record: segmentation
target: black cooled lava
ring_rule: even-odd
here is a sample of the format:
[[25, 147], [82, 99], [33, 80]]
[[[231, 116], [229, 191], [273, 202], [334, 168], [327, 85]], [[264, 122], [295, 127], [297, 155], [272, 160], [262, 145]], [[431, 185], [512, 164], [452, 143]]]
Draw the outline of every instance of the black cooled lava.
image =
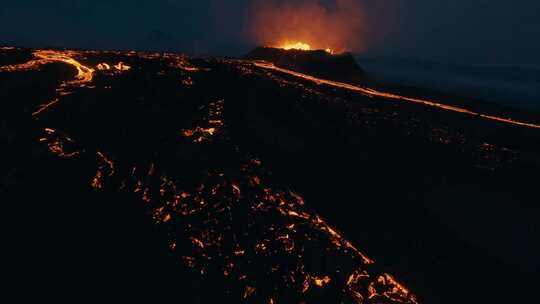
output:
[[[249, 60], [194, 58], [173, 54], [1, 48], [0, 53], [0, 96], [3, 101], [1, 140], [7, 147], [2, 177], [3, 196], [18, 219], [13, 224], [26, 266], [17, 273], [30, 273], [45, 297], [59, 298], [68, 293], [103, 295], [111, 293], [122, 300], [149, 296], [156, 302], [175, 300], [188, 303], [457, 303], [476, 301], [491, 302], [525, 299], [534, 273], [519, 270], [478, 246], [472, 246], [439, 221], [427, 206], [436, 195], [475, 185], [462, 200], [481, 197], [496, 187], [503, 187], [515, 195], [513, 203], [531, 207], [535, 181], [528, 178], [540, 169], [540, 133], [533, 123], [524, 125], [379, 96], [369, 96], [347, 88], [264, 67]], [[320, 59], [315, 72], [284, 57], [275, 60], [283, 68], [296, 68], [300, 73], [340, 80], [339, 75], [325, 75], [329, 63]], [[336, 70], [349, 70], [353, 78], [362, 76], [362, 69], [343, 56]], [[260, 59], [257, 54], [271, 50], [258, 49], [247, 58]], [[311, 58], [300, 63], [312, 67]], [[315, 60], [324, 54], [313, 53]]]

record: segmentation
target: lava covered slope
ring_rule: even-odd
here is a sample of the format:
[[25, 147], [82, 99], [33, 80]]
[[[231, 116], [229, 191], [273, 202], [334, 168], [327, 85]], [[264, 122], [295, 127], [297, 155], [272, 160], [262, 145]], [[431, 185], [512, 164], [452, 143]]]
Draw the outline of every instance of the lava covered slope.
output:
[[[166, 247], [171, 264], [155, 261], [182, 274], [161, 291], [160, 297], [181, 298], [189, 302], [302, 303], [417, 303], [417, 297], [399, 282], [402, 277], [422, 299], [460, 299], [446, 286], [457, 278], [451, 275], [430, 276], [431, 261], [407, 244], [420, 237], [426, 218], [425, 209], [413, 203], [432, 189], [452, 186], [457, 181], [481, 179], [480, 186], [504, 185], [523, 195], [516, 200], [528, 205], [533, 183], [528, 177], [539, 170], [538, 129], [415, 103], [398, 102], [381, 96], [371, 96], [276, 69], [265, 63], [219, 58], [188, 58], [182, 55], [127, 52], [32, 50], [5, 48], [0, 51], [1, 100], [8, 100], [2, 119], [6, 144], [14, 148], [6, 159], [18, 160], [6, 166], [6, 192], [20, 195], [31, 186], [53, 195], [41, 200], [53, 201], [58, 193], [71, 192], [83, 202], [73, 201], [59, 211], [76, 219], [93, 201], [77, 193], [84, 193], [99, 202], [101, 212], [123, 216], [112, 220], [122, 225], [127, 217], [144, 213], [156, 227], [160, 242], [153, 245]], [[23, 208], [27, 214], [48, 209], [31, 200]], [[362, 251], [375, 252], [375, 260], [382, 257], [391, 266], [380, 266]], [[486, 284], [463, 276], [461, 283]], [[178, 295], [180, 283], [191, 286]], [[500, 265], [499, 273], [513, 273]], [[354, 240], [345, 238], [334, 225]], [[434, 230], [446, 231], [432, 222]], [[474, 261], [478, 252], [468, 252]], [[101, 194], [89, 194], [85, 187]], [[421, 245], [444, 246], [436, 242]], [[459, 248], [451, 254], [465, 254]]]
[[353, 57], [351, 53], [333, 54], [325, 50], [305, 50], [291, 49], [287, 50], [283, 49], [268, 47], [259, 47], [248, 53], [244, 58], [248, 60], [263, 60], [274, 63], [275, 65], [311, 75], [331, 79], [355, 83], [362, 83], [365, 79], [365, 73], [362, 68], [358, 65]]

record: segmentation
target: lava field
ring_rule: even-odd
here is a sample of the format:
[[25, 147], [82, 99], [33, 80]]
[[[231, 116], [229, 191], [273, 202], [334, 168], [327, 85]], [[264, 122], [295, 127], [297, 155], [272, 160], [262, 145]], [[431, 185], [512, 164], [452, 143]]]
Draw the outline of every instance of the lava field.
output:
[[486, 303], [520, 302], [531, 295], [538, 269], [523, 271], [481, 246], [472, 245], [440, 222], [430, 205], [450, 192], [465, 204], [491, 200], [494, 188], [512, 198], [510, 202], [538, 214], [537, 178], [540, 166], [540, 127], [532, 117], [513, 117], [475, 105], [408, 97], [334, 80], [318, 78], [259, 60], [205, 57], [197, 58], [178, 54], [123, 51], [39, 50], [4, 47], [0, 49], [0, 95], [3, 102], [0, 123], [0, 140], [4, 148], [0, 191], [13, 221], [10, 225], [18, 263], [12, 278], [52, 299], [76, 299], [68, 294], [106, 299], [150, 299], [154, 302], [213, 303], [456, 303], [479, 301]]

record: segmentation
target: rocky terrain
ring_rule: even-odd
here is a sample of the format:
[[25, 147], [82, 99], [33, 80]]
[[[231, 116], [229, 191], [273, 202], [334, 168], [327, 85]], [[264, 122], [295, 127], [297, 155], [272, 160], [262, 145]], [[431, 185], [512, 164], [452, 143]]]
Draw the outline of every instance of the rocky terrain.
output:
[[[272, 62], [249, 59], [191, 58], [180, 54], [65, 50], [34, 50], [5, 47], [0, 50], [1, 139], [5, 152], [0, 185], [11, 233], [14, 267], [12, 282], [31, 287], [44, 298], [150, 299], [154, 302], [225, 303], [459, 303], [463, 302], [502, 303], [525, 301], [532, 297], [539, 264], [526, 254], [517, 262], [505, 235], [494, 245], [460, 233], [436, 210], [452, 196], [451, 204], [478, 206], [486, 212], [475, 218], [481, 226], [494, 204], [531, 215], [538, 215], [536, 178], [540, 164], [540, 129], [535, 120], [519, 120], [468, 104], [450, 104], [366, 88], [342, 78], [334, 71], [315, 73], [290, 65], [291, 58]], [[538, 225], [527, 217], [506, 221], [528, 221], [526, 230], [509, 230], [510, 239], [523, 238], [529, 242], [538, 232]], [[361, 68], [353, 66], [356, 75], [361, 75]]]

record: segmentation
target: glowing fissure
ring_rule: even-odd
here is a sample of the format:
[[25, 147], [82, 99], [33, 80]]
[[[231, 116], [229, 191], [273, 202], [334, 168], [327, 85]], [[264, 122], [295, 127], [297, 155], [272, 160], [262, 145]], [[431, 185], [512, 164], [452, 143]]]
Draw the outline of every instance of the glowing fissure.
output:
[[256, 66], [264, 69], [273, 70], [300, 78], [314, 82], [318, 84], [323, 84], [360, 93], [361, 94], [370, 97], [377, 97], [410, 102], [454, 112], [480, 117], [485, 119], [514, 125], [538, 129], [540, 129], [540, 125], [532, 123], [519, 121], [511, 118], [507, 118], [484, 114], [467, 109], [455, 106], [447, 105], [437, 101], [423, 99], [403, 96], [392, 93], [383, 92], [346, 83], [324, 79], [305, 74], [276, 66], [272, 63], [261, 61], [253, 61], [252, 63]]
[[47, 50], [41, 50], [34, 52], [34, 56], [35, 56], [43, 60], [43, 63], [58, 62], [62, 62], [74, 66], [77, 70], [76, 80], [67, 82], [67, 84], [79, 84], [88, 83], [92, 81], [93, 77], [94, 69], [88, 67], [83, 65], [76, 60], [72, 58], [75, 53], [69, 51], [67, 52]]
[[[43, 65], [55, 62], [59, 62], [67, 64], [78, 70], [74, 80], [64, 81], [57, 90], [56, 88], [57, 96], [50, 101], [39, 106], [32, 114], [32, 116], [38, 116], [44, 112], [52, 108], [60, 102], [60, 97], [72, 94], [72, 91], [68, 91], [70, 87], [84, 87], [93, 81], [94, 74], [96, 70], [88, 66], [82, 64], [74, 58], [77, 54], [82, 56], [83, 52], [50, 50], [37, 50], [32, 53], [36, 59], [20, 64], [1, 66], [0, 71], [5, 71], [10, 72], [32, 70], [37, 70]], [[101, 63], [96, 66], [96, 69], [100, 71], [108, 71], [113, 70], [117, 73], [128, 71], [132, 68], [121, 61], [115, 65], [111, 65], [106, 63]], [[91, 52], [84, 52], [86, 53], [93, 53]]]
[[[343, 281], [357, 273], [365, 273], [365, 276], [355, 276], [354, 282], [343, 286], [343, 292], [349, 297], [356, 300], [362, 298], [393, 303], [416, 304], [417, 300], [412, 293], [393, 280], [388, 280], [383, 284], [378, 283], [380, 277], [387, 278], [388, 274], [379, 272], [371, 266], [374, 262], [361, 252], [319, 216], [309, 209], [301, 195], [295, 192], [274, 187], [267, 183], [262, 175], [266, 174], [259, 159], [246, 157], [239, 168], [222, 172], [211, 169], [200, 185], [190, 186], [182, 185], [163, 173], [157, 163], [135, 164], [131, 167], [117, 164], [122, 161], [99, 150], [86, 149], [68, 136], [53, 128], [44, 128], [40, 142], [46, 146], [49, 152], [61, 158], [75, 161], [91, 157], [95, 159], [96, 173], [88, 179], [88, 184], [97, 191], [112, 188], [135, 194], [148, 208], [155, 223], [179, 230], [178, 223], [185, 223], [182, 229], [187, 233], [191, 248], [180, 252], [178, 244], [187, 240], [180, 238], [185, 233], [171, 234], [169, 248], [181, 257], [186, 266], [195, 270], [203, 276], [217, 266], [224, 278], [236, 278], [243, 286], [240, 297], [246, 299], [259, 297], [258, 291], [264, 289], [242, 265], [253, 263], [262, 259], [270, 262], [266, 273], [274, 277], [278, 285], [297, 292], [300, 297]], [[223, 113], [225, 101], [220, 99], [200, 108], [203, 113], [193, 128], [181, 130], [180, 135], [191, 139], [187, 143], [204, 147], [211, 145], [216, 137], [228, 138]], [[306, 267], [307, 250], [305, 246], [310, 242], [317, 242], [325, 254], [330, 254], [349, 261], [351, 269], [313, 271]], [[233, 218], [248, 218], [248, 228], [235, 232]], [[61, 56], [47, 54], [47, 60], [61, 61], [77, 66], [76, 62]], [[248, 213], [232, 214], [233, 206], [250, 202], [244, 212]], [[285, 257], [294, 267], [287, 267], [275, 262], [278, 256]], [[79, 80], [93, 79], [82, 74], [93, 71], [81, 66], [77, 70], [82, 72]], [[265, 301], [275, 304], [280, 295], [272, 294]], [[262, 235], [245, 236], [254, 231], [265, 231]], [[101, 67], [108, 69], [102, 62]]]
[[[246, 299], [256, 296], [258, 288], [249, 280], [250, 276], [241, 266], [251, 259], [267, 258], [271, 261], [273, 256], [287, 255], [297, 263], [296, 267], [282, 271], [279, 264], [270, 265], [269, 273], [275, 273], [284, 285], [297, 289], [298, 294], [305, 294], [317, 289], [322, 289], [342, 275], [340, 271], [317, 274], [308, 271], [304, 263], [304, 242], [318, 240], [326, 251], [348, 259], [357, 266], [345, 278], [344, 291], [358, 303], [366, 303], [362, 299], [370, 299], [370, 303], [393, 303], [418, 304], [416, 297], [387, 273], [373, 272], [370, 267], [374, 262], [361, 253], [320, 217], [307, 208], [302, 197], [294, 192], [271, 188], [263, 183], [257, 173], [263, 171], [260, 159], [249, 159], [240, 169], [241, 174], [232, 179], [225, 172], [208, 172], [207, 181], [192, 189], [184, 188], [165, 175], [160, 174], [157, 165], [152, 162], [146, 166], [120, 172], [116, 170], [116, 162], [99, 150], [95, 152], [97, 171], [88, 183], [96, 190], [115, 187], [119, 190], [136, 194], [150, 209], [155, 224], [175, 226], [179, 223], [186, 223], [185, 230], [189, 235], [188, 240], [193, 247], [190, 254], [178, 251], [177, 244], [183, 241], [171, 233], [169, 249], [179, 254], [187, 267], [195, 269], [203, 275], [217, 265], [211, 265], [223, 259], [222, 272], [224, 277], [234, 276], [244, 284], [240, 298]], [[264, 235], [247, 242], [228, 244], [229, 239], [221, 231], [232, 231], [231, 206], [239, 204], [244, 191], [253, 196], [250, 201], [255, 202], [249, 209], [247, 216], [252, 225], [259, 225], [256, 220], [263, 216], [281, 215], [282, 219], [266, 228]], [[83, 153], [92, 153], [76, 145], [75, 141], [52, 128], [45, 128], [41, 142], [47, 145], [51, 153], [65, 159], [75, 159]], [[232, 252], [222, 251], [224, 248], [235, 248]], [[197, 221], [201, 217], [207, 219], [203, 222]], [[232, 240], [239, 238], [233, 233]], [[258, 182], [254, 183], [255, 176]]]
[[[148, 208], [155, 224], [177, 229], [183, 222], [182, 231], [188, 234], [189, 250], [181, 252], [179, 243], [185, 241], [172, 232], [168, 248], [180, 256], [186, 266], [204, 275], [213, 269], [219, 269], [224, 277], [233, 279], [243, 285], [239, 297], [246, 299], [259, 297], [265, 287], [257, 283], [243, 265], [263, 260], [273, 262], [277, 256], [288, 261], [293, 267], [288, 268], [279, 263], [269, 263], [264, 271], [275, 279], [276, 284], [302, 295], [343, 283], [343, 292], [357, 303], [417, 303], [415, 296], [388, 273], [382, 273], [373, 266], [374, 261], [368, 258], [339, 232], [309, 208], [301, 195], [270, 183], [260, 160], [251, 156], [241, 156], [242, 162], [238, 167], [206, 171], [199, 185], [185, 185], [170, 177], [155, 162], [145, 163], [125, 164], [118, 157], [99, 150], [85, 149], [70, 137], [52, 128], [43, 128], [43, 135], [39, 140], [49, 152], [63, 159], [76, 162], [81, 154], [95, 158], [96, 172], [86, 180], [90, 186], [96, 190], [111, 188], [134, 194]], [[68, 51], [35, 51], [36, 59], [24, 64], [0, 67], [0, 71], [13, 71], [35, 69], [41, 65], [53, 62], [62, 62], [77, 68], [76, 79], [63, 83], [56, 91], [58, 96], [80, 93], [76, 90], [68, 91], [70, 85], [79, 87], [92, 82], [94, 74], [103, 71], [113, 71], [115, 75], [131, 68], [121, 62], [115, 64], [102, 62], [95, 67], [98, 71], [82, 64], [72, 57], [79, 53]], [[226, 140], [227, 126], [224, 120], [225, 99], [218, 99], [201, 106], [202, 116], [187, 128], [178, 130], [175, 134], [187, 145], [195, 145], [198, 151], [214, 148], [213, 143], [218, 140]], [[431, 101], [382, 92], [345, 83], [322, 79], [278, 67], [266, 62], [252, 62], [255, 66], [283, 73], [314, 82], [352, 91], [368, 96], [407, 101], [511, 124], [536, 128], [540, 126], [521, 122], [510, 119], [482, 114], [462, 108]], [[338, 257], [347, 260], [350, 266], [339, 269], [314, 271], [305, 266], [309, 257], [304, 244], [317, 243], [321, 250], [318, 254]], [[191, 65], [183, 56], [168, 55], [172, 66], [186, 72], [192, 73], [208, 69]], [[234, 219], [248, 218], [248, 228], [238, 231], [233, 229]], [[40, 114], [60, 102], [57, 97], [50, 102], [39, 107], [34, 115]], [[246, 203], [245, 213], [233, 214], [234, 206]], [[279, 301], [278, 295], [272, 295], [264, 301], [275, 303]], [[262, 231], [260, 235], [249, 235], [254, 231]]]

